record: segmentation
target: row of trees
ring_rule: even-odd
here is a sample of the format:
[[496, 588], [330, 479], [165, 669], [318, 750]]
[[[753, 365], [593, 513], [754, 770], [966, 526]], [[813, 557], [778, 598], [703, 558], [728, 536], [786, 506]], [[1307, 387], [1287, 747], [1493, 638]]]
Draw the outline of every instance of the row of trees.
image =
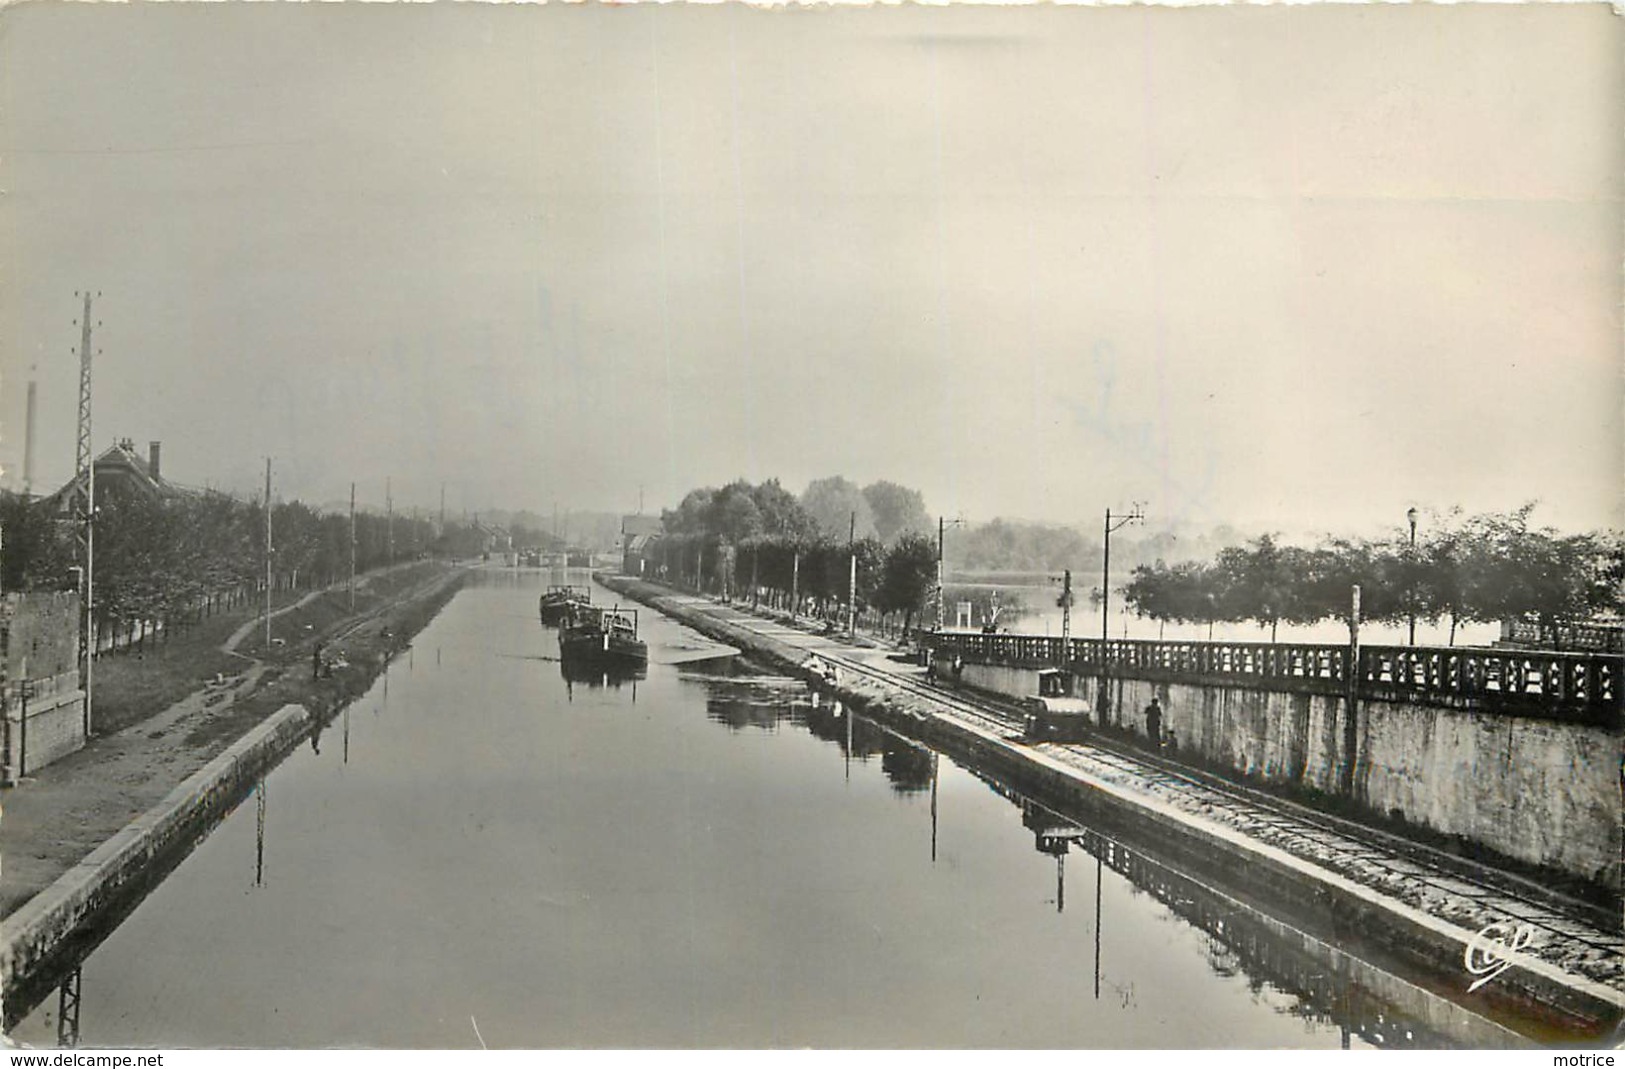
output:
[[[1284, 544], [1269, 534], [1219, 550], [1209, 561], [1140, 564], [1122, 593], [1128, 607], [1156, 620], [1204, 624], [1251, 621], [1268, 628], [1274, 642], [1279, 623], [1306, 624], [1351, 617], [1353, 586], [1361, 587], [1361, 619], [1386, 622], [1448, 620], [1452, 645], [1459, 624], [1535, 616], [1546, 635], [1558, 636], [1562, 626], [1625, 610], [1625, 540], [1617, 533], [1567, 535], [1531, 524], [1532, 504], [1509, 513], [1431, 515], [1417, 542], [1403, 529], [1379, 539], [1328, 538], [1309, 548]], [[727, 596], [748, 592], [797, 611], [831, 615], [847, 603], [851, 561], [857, 564], [857, 609], [903, 618], [905, 629], [929, 603], [935, 587], [938, 548], [919, 493], [885, 482], [862, 488], [837, 477], [813, 482], [799, 499], [773, 480], [694, 490], [664, 516], [666, 533], [649, 549], [648, 558], [665, 577]], [[1070, 566], [1076, 570], [1098, 565], [1099, 549], [1074, 529], [996, 520], [960, 533], [955, 558], [961, 568]]]
[[662, 577], [726, 596], [747, 594], [766, 598], [776, 606], [833, 618], [847, 604], [853, 559], [857, 570], [857, 609], [900, 618], [906, 632], [935, 586], [937, 555], [935, 540], [924, 533], [930, 526], [919, 492], [881, 481], [860, 490], [842, 477], [814, 481], [799, 499], [773, 479], [756, 485], [740, 479], [723, 487], [692, 490], [675, 509], [663, 512], [664, 530], [645, 555]]
[[1097, 568], [1101, 559], [1101, 547], [1099, 541], [1089, 541], [1077, 528], [996, 518], [985, 523], [970, 526], [954, 538], [949, 555], [956, 568], [969, 572], [1014, 572], [1047, 571], [1070, 567], [1076, 570]]
[[861, 488], [842, 476], [814, 480], [798, 498], [773, 478], [755, 486], [741, 479], [719, 488], [706, 487], [690, 491], [675, 509], [662, 512], [666, 532], [678, 535], [705, 535], [734, 544], [770, 536], [793, 542], [809, 543], [824, 538], [845, 543], [849, 538], [872, 539], [889, 546], [907, 533], [924, 534], [933, 528], [920, 492], [882, 480]]
[[[110, 494], [98, 502], [96, 521], [95, 595], [98, 629], [104, 633], [158, 620], [169, 626], [193, 620], [222, 601], [260, 590], [265, 582], [264, 502], [246, 502], [217, 491], [158, 498], [136, 494]], [[5, 531], [0, 576], [6, 590], [61, 589], [75, 585], [73, 530], [46, 502], [33, 502], [18, 494], [0, 494], [0, 528]], [[297, 501], [272, 505], [272, 585], [281, 588], [315, 588], [346, 579], [350, 566], [350, 521], [347, 513], [323, 513]], [[438, 535], [431, 521], [357, 512], [355, 520], [355, 566], [358, 573], [432, 553], [461, 556], [480, 553], [487, 537], [473, 525], [449, 524]]]
[[1433, 623], [1448, 619], [1452, 645], [1458, 624], [1535, 616], [1546, 634], [1557, 636], [1561, 626], [1625, 609], [1625, 542], [1617, 533], [1569, 535], [1530, 525], [1531, 504], [1514, 512], [1463, 517], [1453, 513], [1435, 520], [1413, 547], [1407, 532], [1376, 540], [1328, 539], [1313, 547], [1284, 546], [1268, 535], [1218, 552], [1212, 561], [1137, 566], [1122, 595], [1138, 614], [1160, 620], [1193, 623], [1253, 621], [1270, 629], [1272, 642], [1278, 623], [1307, 624], [1329, 619], [1350, 620], [1352, 586], [1361, 587], [1361, 619], [1396, 623], [1411, 618]]

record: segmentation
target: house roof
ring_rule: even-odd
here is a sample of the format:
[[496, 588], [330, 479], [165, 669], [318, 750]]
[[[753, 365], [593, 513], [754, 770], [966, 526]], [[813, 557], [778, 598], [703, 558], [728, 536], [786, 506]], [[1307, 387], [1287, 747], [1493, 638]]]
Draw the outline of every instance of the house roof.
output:
[[[139, 454], [131, 440], [123, 438], [94, 459], [93, 465], [99, 490], [103, 487], [114, 485], [154, 498], [171, 498], [195, 492], [188, 488], [173, 483], [152, 471], [148, 459]], [[77, 475], [45, 500], [58, 507], [68, 500], [72, 491], [81, 483], [81, 475]]]
[[663, 522], [661, 518], [656, 516], [628, 515], [622, 517], [621, 528], [622, 534], [629, 537], [634, 536], [645, 536], [661, 534], [663, 530]]

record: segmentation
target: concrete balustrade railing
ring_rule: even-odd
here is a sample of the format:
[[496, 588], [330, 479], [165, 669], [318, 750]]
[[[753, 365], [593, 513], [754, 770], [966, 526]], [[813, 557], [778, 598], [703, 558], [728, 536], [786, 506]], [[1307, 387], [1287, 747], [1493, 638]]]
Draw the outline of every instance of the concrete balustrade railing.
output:
[[[1359, 698], [1413, 701], [1601, 723], [1617, 722], [1621, 711], [1620, 683], [1625, 657], [1613, 654], [1441, 647], [1362, 646], [1354, 681]], [[1038, 635], [950, 633], [926, 634], [925, 640], [939, 658], [983, 664], [1068, 668], [1081, 674], [1254, 687], [1258, 689], [1344, 694], [1349, 686], [1349, 646], [1285, 643], [1070, 639]]]

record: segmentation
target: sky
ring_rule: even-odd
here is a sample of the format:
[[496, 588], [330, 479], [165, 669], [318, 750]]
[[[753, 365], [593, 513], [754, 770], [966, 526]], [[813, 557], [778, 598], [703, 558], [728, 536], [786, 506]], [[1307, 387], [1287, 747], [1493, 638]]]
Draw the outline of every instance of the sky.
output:
[[397, 508], [488, 508], [658, 510], [697, 486], [776, 477], [793, 490], [832, 473], [920, 488], [931, 511], [978, 521], [999, 515], [1096, 525], [1104, 509], [1144, 500], [1148, 522], [1364, 533], [1402, 525], [1407, 507], [1504, 510], [1538, 498], [1537, 520], [1571, 531], [1625, 526], [1625, 401], [1621, 309], [1624, 53], [1621, 20], [1602, 6], [753, 9], [737, 5], [33, 4], [0, 11], [0, 461], [12, 486], [22, 475], [25, 382], [38, 382], [36, 490], [65, 482], [73, 465], [80, 290], [96, 290], [94, 446], [162, 440], [164, 473], [184, 483], [252, 492], [271, 456], [279, 497], [382, 502], [387, 479]]

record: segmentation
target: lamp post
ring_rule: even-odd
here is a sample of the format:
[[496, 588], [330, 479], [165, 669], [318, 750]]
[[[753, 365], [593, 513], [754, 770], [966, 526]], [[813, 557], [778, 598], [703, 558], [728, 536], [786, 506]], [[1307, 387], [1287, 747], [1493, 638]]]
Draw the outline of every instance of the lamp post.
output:
[[1116, 530], [1131, 523], [1143, 522], [1144, 516], [1142, 502], [1135, 502], [1128, 513], [1114, 518], [1109, 507], [1105, 514], [1103, 548], [1103, 577], [1101, 591], [1101, 699], [1098, 717], [1101, 726], [1106, 726], [1109, 703], [1109, 587], [1110, 565], [1110, 535]]
[[1408, 645], [1415, 646], [1415, 625], [1416, 621], [1414, 600], [1414, 594], [1416, 559], [1416, 535], [1418, 511], [1414, 506], [1406, 511], [1409, 528], [1409, 553], [1407, 575], [1408, 641]]

